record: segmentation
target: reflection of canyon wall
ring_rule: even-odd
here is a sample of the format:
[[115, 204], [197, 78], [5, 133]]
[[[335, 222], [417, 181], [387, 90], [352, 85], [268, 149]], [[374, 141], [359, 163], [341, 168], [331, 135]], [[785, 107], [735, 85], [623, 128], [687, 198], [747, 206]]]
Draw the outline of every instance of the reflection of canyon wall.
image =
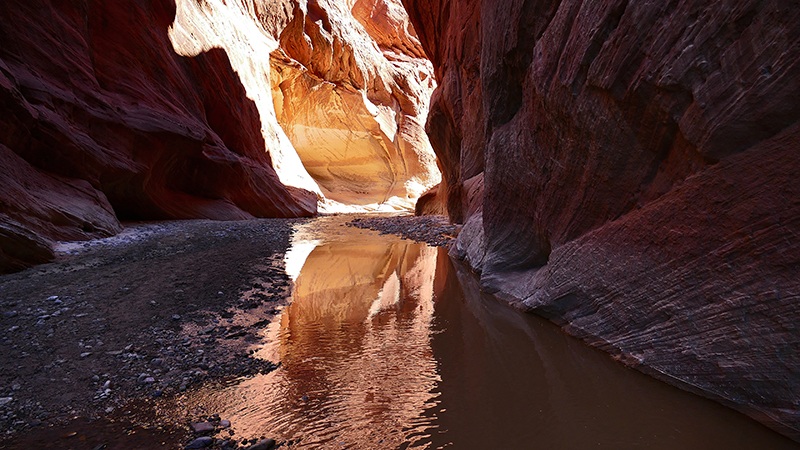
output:
[[346, 442], [349, 449], [396, 448], [408, 438], [407, 433], [418, 423], [423, 412], [430, 407], [437, 378], [436, 363], [430, 350], [431, 326], [434, 309], [433, 292], [438, 260], [449, 261], [446, 254], [426, 245], [364, 235], [344, 241], [322, 244], [308, 255], [293, 290], [291, 303], [280, 316], [280, 328], [267, 344], [269, 354], [281, 362], [281, 369], [210, 395], [215, 398], [203, 400], [237, 425], [237, 433], [247, 436], [269, 435], [281, 439], [302, 439], [304, 446], [321, 448]]
[[292, 303], [283, 313], [280, 343], [281, 361], [285, 363], [283, 376], [294, 383], [295, 395], [307, 395], [316, 401], [325, 401], [330, 412], [325, 419], [330, 423], [330, 433], [360, 448], [368, 448], [379, 439], [384, 441], [382, 448], [400, 445], [406, 437], [397, 424], [413, 424], [428, 404], [436, 379], [436, 364], [429, 349], [431, 319], [433, 315], [433, 283], [437, 265], [438, 248], [398, 241], [388, 245], [385, 242], [344, 242], [321, 245], [308, 256], [293, 291]]
[[399, 301], [409, 296], [420, 297], [420, 293], [410, 294], [419, 289], [429, 289], [417, 279], [418, 264], [424, 263], [432, 250], [422, 245], [399, 241], [393, 244], [383, 242], [365, 243], [346, 242], [325, 244], [313, 250], [306, 260], [300, 276], [296, 281], [293, 293], [293, 301], [287, 312], [293, 339], [301, 335], [307, 325], [323, 322], [327, 324], [360, 323], [378, 311], [388, 308], [405, 308]]
[[483, 286], [522, 306], [571, 325], [567, 329], [637, 364], [695, 386], [710, 395], [725, 398], [765, 420], [776, 420], [800, 433], [800, 381], [800, 332], [795, 324], [800, 323], [800, 189], [797, 159], [800, 142], [800, 26], [800, 11], [789, 2], [556, 1], [403, 0], [441, 83], [434, 94], [427, 126], [443, 169], [443, 186], [437, 191], [453, 219], [466, 222], [458, 240], [458, 252], [482, 273]]
[[435, 83], [431, 63], [426, 59], [402, 6], [397, 0], [364, 0], [341, 2], [330, 0], [313, 0], [295, 5], [289, 22], [280, 34], [280, 48], [272, 53], [272, 86], [278, 121], [289, 136], [305, 166], [329, 199], [349, 204], [367, 205], [387, 202], [391, 205], [409, 207], [422, 192], [440, 180], [434, 156], [423, 127], [427, 116], [427, 103]]

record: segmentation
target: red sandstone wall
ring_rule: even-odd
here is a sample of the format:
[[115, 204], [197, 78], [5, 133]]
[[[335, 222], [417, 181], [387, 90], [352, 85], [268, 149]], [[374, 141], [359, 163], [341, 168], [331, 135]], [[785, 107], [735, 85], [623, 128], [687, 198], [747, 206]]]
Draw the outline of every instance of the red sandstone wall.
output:
[[443, 169], [442, 197], [453, 219], [466, 222], [455, 251], [481, 272], [483, 286], [525, 309], [537, 311], [566, 326], [567, 330], [652, 373], [732, 404], [793, 436], [800, 437], [800, 356], [800, 189], [800, 75], [800, 10], [793, 1], [555, 1], [403, 0], [427, 53], [433, 62], [440, 85], [433, 97], [427, 128]]
[[217, 219], [310, 215], [316, 211], [316, 195], [281, 185], [272, 167], [261, 133], [258, 112], [246, 94], [224, 51], [215, 49], [191, 59], [176, 55], [166, 33], [176, 13], [172, 0], [78, 1], [7, 0], [0, 10], [0, 157], [4, 163], [0, 183], [0, 267], [7, 270], [48, 259], [50, 240], [100, 238], [120, 231], [117, 218], [154, 219], [210, 218]]

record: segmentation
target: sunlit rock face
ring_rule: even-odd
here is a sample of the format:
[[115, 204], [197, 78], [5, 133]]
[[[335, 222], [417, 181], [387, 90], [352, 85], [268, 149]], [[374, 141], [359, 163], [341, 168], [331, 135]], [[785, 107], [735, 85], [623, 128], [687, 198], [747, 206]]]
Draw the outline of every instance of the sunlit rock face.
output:
[[[316, 194], [282, 185], [274, 171], [262, 134], [259, 114], [224, 51], [216, 48], [190, 58], [178, 55], [167, 35], [176, 13], [175, 4], [167, 0], [132, 0], [120, 2], [56, 2], [7, 0], [0, 12], [0, 96], [0, 142], [4, 160], [16, 165], [2, 182], [4, 232], [20, 226], [46, 244], [49, 240], [103, 237], [120, 230], [117, 218], [158, 219], [208, 218], [219, 219], [308, 215], [316, 212]], [[15, 194], [19, 189], [30, 195], [20, 197]]]
[[439, 193], [452, 219], [465, 222], [456, 251], [481, 272], [484, 288], [566, 325], [566, 329], [652, 373], [732, 404], [796, 437], [800, 428], [800, 379], [800, 330], [800, 265], [800, 189], [797, 159], [800, 140], [799, 11], [785, 2], [697, 2], [559, 1], [403, 0], [441, 83], [433, 96], [427, 127], [444, 172]]
[[239, 219], [312, 215], [320, 204], [326, 210], [411, 208], [415, 199], [440, 179], [432, 149], [423, 130], [429, 95], [434, 86], [432, 69], [399, 2], [348, 2], [181, 0], [125, 0], [121, 2], [25, 2], [14, 0], [3, 4], [0, 27], [0, 154], [9, 164], [0, 183], [2, 238], [1, 266], [7, 270], [50, 259], [52, 240], [91, 239], [119, 232], [119, 219]]
[[435, 85], [432, 66], [426, 58], [399, 0], [370, 0], [348, 1], [315, 0], [310, 2], [300, 1], [294, 5], [287, 25], [280, 34], [280, 48], [272, 53], [272, 90], [278, 121], [288, 135], [308, 171], [319, 184], [327, 199], [340, 203], [365, 207], [410, 208], [423, 191], [437, 183], [440, 177], [433, 152], [423, 128], [427, 115], [427, 103]]

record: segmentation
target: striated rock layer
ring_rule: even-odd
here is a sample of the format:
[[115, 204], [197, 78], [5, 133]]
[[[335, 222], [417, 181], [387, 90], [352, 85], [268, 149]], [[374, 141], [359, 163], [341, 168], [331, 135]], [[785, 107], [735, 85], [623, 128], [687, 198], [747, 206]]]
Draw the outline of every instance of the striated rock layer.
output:
[[403, 0], [441, 83], [434, 94], [426, 128], [443, 169], [443, 182], [436, 195], [453, 220], [466, 222], [454, 251], [481, 273], [483, 286], [520, 307], [547, 316], [579, 336], [647, 372], [733, 405], [796, 439], [800, 437], [800, 234], [800, 164], [800, 106], [800, 10], [787, 1], [698, 2], [693, 0], [644, 2], [563, 0], [557, 1]]

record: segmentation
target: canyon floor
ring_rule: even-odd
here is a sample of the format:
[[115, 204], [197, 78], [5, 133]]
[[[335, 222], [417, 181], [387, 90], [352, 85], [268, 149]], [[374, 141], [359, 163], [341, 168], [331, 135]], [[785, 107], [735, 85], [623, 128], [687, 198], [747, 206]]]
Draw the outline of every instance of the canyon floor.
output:
[[[294, 226], [309, 219], [266, 219], [238, 222], [191, 221], [128, 223], [124, 232], [114, 237], [95, 241], [58, 244], [56, 262], [0, 277], [0, 337], [4, 351], [0, 355], [0, 448], [96, 448], [90, 443], [98, 443], [98, 448], [150, 448], [156, 443], [180, 443], [192, 438], [189, 422], [209, 420], [210, 411], [188, 411], [180, 423], [160, 423], [155, 413], [160, 401], [201, 383], [214, 383], [273, 370], [273, 363], [251, 357], [256, 335], [285, 304], [292, 289], [283, 264]], [[441, 217], [378, 217], [354, 216], [354, 226], [375, 228], [436, 245], [446, 245], [458, 230]]]

